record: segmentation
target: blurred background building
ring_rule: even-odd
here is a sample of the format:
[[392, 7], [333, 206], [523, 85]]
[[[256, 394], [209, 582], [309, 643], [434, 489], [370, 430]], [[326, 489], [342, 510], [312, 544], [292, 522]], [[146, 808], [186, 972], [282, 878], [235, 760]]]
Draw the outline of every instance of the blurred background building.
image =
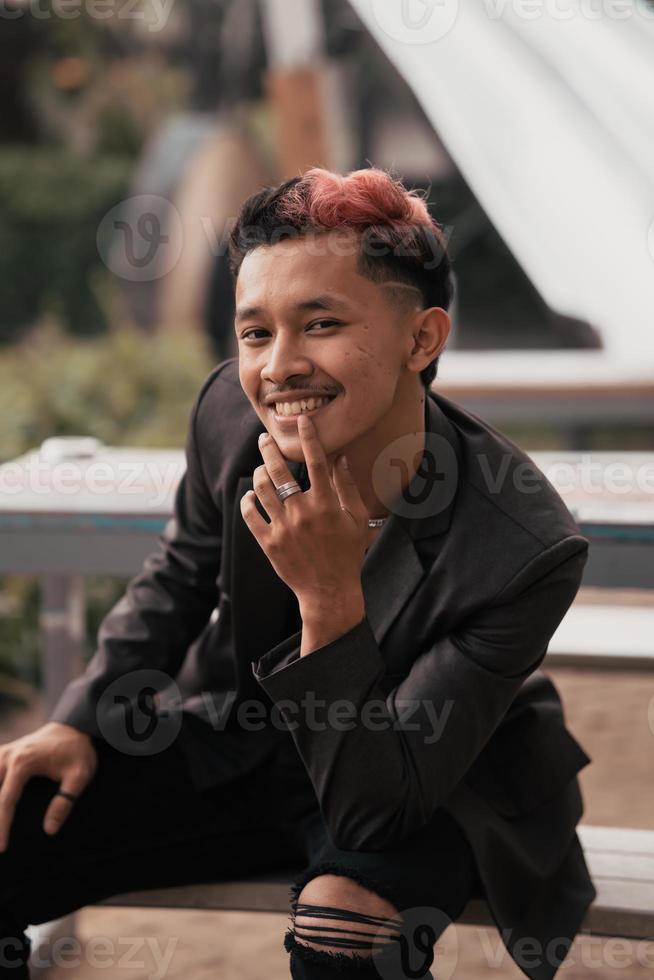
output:
[[[63, 329], [79, 336], [104, 332], [112, 318], [112, 300], [137, 326], [148, 330], [160, 324], [183, 333], [202, 324], [219, 356], [230, 349], [229, 289], [219, 251], [226, 223], [249, 191], [297, 171], [302, 164], [321, 163], [344, 171], [373, 163], [397, 170], [410, 186], [429, 187], [434, 216], [449, 229], [458, 285], [454, 345], [463, 348], [515, 347], [526, 348], [597, 347], [600, 342], [591, 324], [549, 310], [498, 233], [410, 89], [346, 0], [329, 0], [316, 6], [320, 32], [314, 63], [308, 70], [320, 87], [316, 102], [303, 108], [319, 113], [323, 142], [305, 139], [307, 160], [298, 159], [297, 145], [278, 138], [288, 114], [297, 111], [300, 86], [284, 82], [285, 66], [269, 65], [275, 46], [265, 8], [255, 0], [192, 0], [172, 6], [165, 21], [153, 21], [154, 13], [142, 4], [144, 20], [111, 18], [37, 19], [17, 0], [14, 7], [24, 15], [3, 22], [0, 39], [5, 100], [1, 122], [0, 191], [3, 202], [0, 335], [6, 341], [28, 332], [43, 314], [57, 314]], [[137, 282], [122, 277], [120, 234], [110, 259], [114, 276], [107, 275], [96, 247], [96, 229], [102, 214], [124, 199], [145, 195], [167, 199], [180, 215], [184, 246], [171, 274], [158, 278], [155, 267]], [[322, 149], [326, 160], [311, 154]]]

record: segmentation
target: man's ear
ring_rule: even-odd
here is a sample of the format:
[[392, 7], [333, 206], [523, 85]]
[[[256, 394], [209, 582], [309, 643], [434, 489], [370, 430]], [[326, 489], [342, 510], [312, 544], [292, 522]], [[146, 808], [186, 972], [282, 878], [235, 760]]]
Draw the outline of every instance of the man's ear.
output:
[[441, 352], [445, 346], [451, 329], [451, 319], [447, 311], [439, 307], [432, 307], [420, 311], [414, 318], [411, 331], [413, 344], [407, 365], [419, 372], [436, 358]]

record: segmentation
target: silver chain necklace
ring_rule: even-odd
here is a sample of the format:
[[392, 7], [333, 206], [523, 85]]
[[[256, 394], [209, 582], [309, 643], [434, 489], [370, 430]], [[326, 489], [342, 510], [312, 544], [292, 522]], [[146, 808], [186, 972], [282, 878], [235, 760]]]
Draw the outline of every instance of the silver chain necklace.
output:
[[368, 518], [368, 528], [376, 528], [381, 527], [385, 524], [388, 519], [388, 516], [380, 518]]

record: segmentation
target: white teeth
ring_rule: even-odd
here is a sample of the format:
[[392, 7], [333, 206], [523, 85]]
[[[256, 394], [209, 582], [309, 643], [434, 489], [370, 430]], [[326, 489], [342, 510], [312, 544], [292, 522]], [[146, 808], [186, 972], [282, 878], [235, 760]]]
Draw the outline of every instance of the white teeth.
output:
[[299, 414], [303, 411], [311, 411], [327, 403], [330, 399], [322, 397], [312, 398], [291, 402], [275, 402], [275, 410], [277, 414], [286, 416]]

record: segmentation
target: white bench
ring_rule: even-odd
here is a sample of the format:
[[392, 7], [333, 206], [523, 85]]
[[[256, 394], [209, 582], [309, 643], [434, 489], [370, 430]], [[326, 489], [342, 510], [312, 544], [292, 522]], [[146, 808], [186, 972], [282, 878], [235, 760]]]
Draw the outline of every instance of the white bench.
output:
[[[654, 937], [654, 831], [593, 826], [579, 826], [579, 834], [598, 895], [582, 923], [581, 930], [596, 935], [643, 939]], [[290, 886], [294, 876], [294, 868], [285, 873], [269, 874], [239, 880], [136, 892], [105, 899], [98, 905], [111, 906], [252, 911], [288, 913], [290, 909]], [[463, 925], [494, 926], [488, 908], [483, 900], [472, 900], [459, 921]]]
[[651, 426], [654, 419], [654, 375], [651, 364], [635, 358], [626, 365], [604, 350], [454, 350], [445, 352], [432, 388], [495, 425], [537, 426], [552, 425], [571, 435], [574, 449], [584, 444], [583, 434], [599, 428], [613, 428], [634, 425]]
[[654, 604], [642, 605], [614, 603], [603, 605], [583, 602], [578, 599], [570, 608], [551, 639], [546, 659], [546, 667], [572, 667], [618, 669], [652, 669], [654, 665]]

